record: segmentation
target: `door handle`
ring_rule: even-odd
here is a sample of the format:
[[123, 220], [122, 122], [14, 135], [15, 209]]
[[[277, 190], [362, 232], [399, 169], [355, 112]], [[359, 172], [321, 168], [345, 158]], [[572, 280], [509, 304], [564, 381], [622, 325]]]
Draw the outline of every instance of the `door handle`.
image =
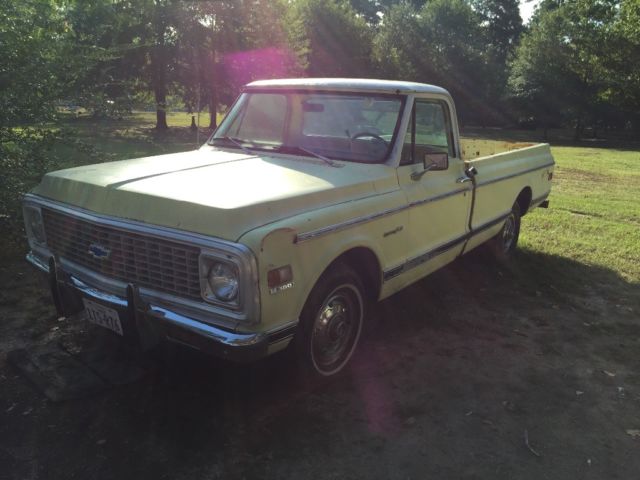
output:
[[460, 183], [461, 184], [469, 182], [473, 181], [472, 180], [472, 178], [465, 176], [461, 176], [463, 177], [459, 177], [456, 181], [456, 183]]

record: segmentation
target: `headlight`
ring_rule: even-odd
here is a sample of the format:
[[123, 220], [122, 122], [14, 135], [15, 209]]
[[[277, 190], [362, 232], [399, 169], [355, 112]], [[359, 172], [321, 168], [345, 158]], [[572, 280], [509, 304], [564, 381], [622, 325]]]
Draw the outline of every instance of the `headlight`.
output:
[[46, 237], [40, 209], [32, 206], [24, 206], [23, 211], [26, 231], [30, 245], [33, 249], [34, 244], [41, 246], [46, 245]]
[[239, 286], [239, 282], [237, 268], [233, 265], [216, 261], [210, 268], [207, 278], [208, 285], [215, 297], [224, 302], [230, 302], [237, 298]]
[[212, 312], [236, 319], [247, 324], [260, 322], [260, 302], [256, 260], [249, 248], [241, 244], [226, 242], [218, 248], [202, 248], [199, 257], [199, 277], [201, 297], [204, 302], [210, 304], [209, 308]]
[[202, 296], [206, 301], [223, 305], [234, 309], [240, 306], [240, 293], [241, 288], [240, 269], [238, 264], [233, 261], [232, 257], [222, 258], [215, 256], [209, 256], [208, 254], [200, 256], [200, 267]]

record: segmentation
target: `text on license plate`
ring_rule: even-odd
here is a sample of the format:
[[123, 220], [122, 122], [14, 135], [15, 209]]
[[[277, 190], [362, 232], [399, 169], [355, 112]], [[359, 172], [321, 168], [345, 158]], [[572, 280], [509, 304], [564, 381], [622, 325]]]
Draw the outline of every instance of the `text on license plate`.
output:
[[122, 336], [123, 332], [119, 316], [117, 311], [87, 299], [83, 299], [87, 320], [93, 323], [111, 330]]

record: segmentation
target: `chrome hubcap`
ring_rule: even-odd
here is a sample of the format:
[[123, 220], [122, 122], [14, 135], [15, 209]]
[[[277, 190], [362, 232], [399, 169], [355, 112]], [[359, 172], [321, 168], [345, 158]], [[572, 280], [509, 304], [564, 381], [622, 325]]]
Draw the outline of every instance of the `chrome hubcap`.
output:
[[337, 288], [330, 294], [319, 310], [315, 320], [312, 335], [312, 353], [315, 364], [322, 373], [331, 374], [338, 370], [346, 363], [354, 348], [360, 333], [362, 310], [362, 302], [359, 292], [353, 286], [346, 285]]

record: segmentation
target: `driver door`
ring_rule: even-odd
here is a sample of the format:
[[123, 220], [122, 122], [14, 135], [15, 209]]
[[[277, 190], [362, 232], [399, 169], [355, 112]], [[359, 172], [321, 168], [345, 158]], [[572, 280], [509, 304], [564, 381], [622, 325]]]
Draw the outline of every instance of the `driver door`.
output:
[[[409, 206], [408, 233], [408, 260], [403, 270], [407, 282], [415, 281], [456, 258], [462, 251], [468, 230], [468, 220], [472, 197], [472, 185], [464, 172], [464, 165], [458, 154], [454, 141], [449, 105], [442, 100], [417, 98], [414, 103], [410, 124], [404, 142], [402, 157], [398, 171], [399, 183], [406, 195]], [[431, 159], [439, 161], [439, 165], [424, 173], [425, 165], [431, 164]]]

